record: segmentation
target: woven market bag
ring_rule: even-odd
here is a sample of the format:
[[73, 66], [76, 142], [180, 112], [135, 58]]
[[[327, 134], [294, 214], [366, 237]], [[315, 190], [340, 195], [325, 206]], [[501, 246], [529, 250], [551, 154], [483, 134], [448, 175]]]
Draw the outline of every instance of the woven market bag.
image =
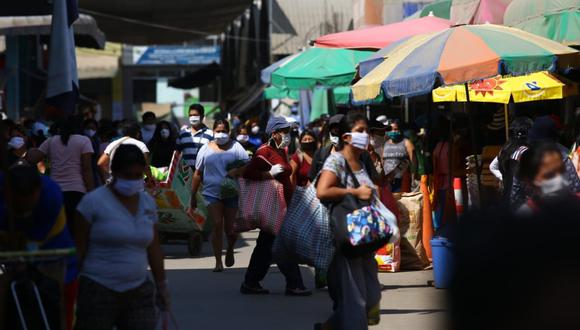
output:
[[320, 270], [327, 270], [332, 260], [335, 251], [332, 234], [329, 222], [329, 214], [327, 209], [316, 196], [316, 187], [312, 184], [307, 187], [297, 187], [287, 211], [286, 216], [279, 234], [276, 240], [274, 250], [283, 251], [287, 256], [301, 264], [306, 264], [314, 267]]
[[234, 232], [245, 232], [259, 228], [273, 235], [277, 235], [283, 223], [286, 212], [286, 203], [284, 197], [283, 186], [277, 181], [272, 179], [268, 180], [257, 181], [239, 178], [240, 195], [239, 196], [239, 213], [234, 225]]

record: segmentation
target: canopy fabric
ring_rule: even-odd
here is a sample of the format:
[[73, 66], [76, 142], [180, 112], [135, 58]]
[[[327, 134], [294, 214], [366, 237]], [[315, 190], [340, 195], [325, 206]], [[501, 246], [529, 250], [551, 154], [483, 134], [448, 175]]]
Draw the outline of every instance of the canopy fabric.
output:
[[548, 1], [538, 0], [514, 0], [505, 12], [504, 21], [505, 24], [511, 26], [560, 42], [567, 45], [580, 45], [580, 2], [577, 0], [552, 0]]
[[[264, 98], [269, 100], [274, 99], [289, 99], [297, 101], [300, 99], [300, 90], [290, 90], [273, 86], [270, 86], [264, 90]], [[336, 104], [349, 104], [350, 100], [350, 86], [342, 86], [333, 88], [333, 92], [334, 98]]]
[[452, 0], [452, 3], [450, 11], [450, 19], [456, 24], [483, 24], [487, 23], [496, 24], [503, 24], [504, 13], [512, 0]]
[[419, 34], [429, 33], [441, 31], [450, 27], [452, 23], [448, 20], [436, 17], [427, 16], [422, 18], [395, 23], [382, 26], [325, 35], [320, 37], [315, 40], [315, 46], [319, 47], [334, 48], [363, 49], [380, 49], [386, 47], [395, 42], [407, 37]]
[[285, 64], [289, 62], [301, 53], [297, 53], [292, 55], [285, 57], [270, 65], [261, 71], [261, 79], [264, 84], [270, 84], [271, 82], [271, 76], [273, 72]]
[[316, 47], [304, 51], [290, 61], [286, 63], [272, 73], [271, 78], [272, 85], [283, 88], [292, 89], [313, 89], [315, 86], [320, 85], [327, 87], [343, 86], [350, 85], [356, 73], [356, 67], [360, 62], [369, 58], [374, 53], [369, 51], [361, 51], [342, 49], [316, 48]]
[[354, 101], [360, 102], [373, 99], [382, 93], [387, 97], [410, 96], [429, 93], [439, 85], [450, 85], [507, 74], [516, 76], [541, 71], [553, 71], [580, 66], [580, 58], [578, 51], [555, 42], [517, 29], [496, 25], [487, 24], [483, 25], [466, 25], [454, 27], [438, 33], [413, 37], [394, 46], [379, 65], [367, 74], [352, 87]]
[[[469, 89], [470, 101], [475, 102], [486, 102], [508, 104], [512, 98], [515, 103], [558, 99], [575, 94], [573, 88], [567, 88], [565, 84], [547, 72], [539, 72], [528, 75], [515, 77], [506, 77], [498, 76], [491, 78], [474, 82], [469, 84]], [[454, 86], [441, 87], [433, 90], [432, 94], [434, 102], [466, 102], [467, 99], [464, 85], [452, 85]]]
[[452, 0], [439, 0], [425, 6], [420, 12], [420, 17], [424, 17], [429, 15], [431, 12], [436, 17], [446, 19], [450, 19], [450, 13], [452, 2]]

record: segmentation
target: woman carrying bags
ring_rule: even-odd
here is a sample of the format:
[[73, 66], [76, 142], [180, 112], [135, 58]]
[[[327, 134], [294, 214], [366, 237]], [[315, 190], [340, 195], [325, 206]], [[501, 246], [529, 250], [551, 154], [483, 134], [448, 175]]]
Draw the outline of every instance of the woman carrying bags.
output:
[[[238, 176], [239, 170], [235, 169], [228, 171], [228, 166], [237, 162], [247, 162], [249, 158], [245, 150], [240, 143], [229, 138], [230, 128], [229, 123], [225, 120], [215, 120], [213, 128], [214, 140], [201, 147], [196, 159], [196, 169], [193, 180], [193, 188], [192, 197], [196, 195], [202, 181], [203, 181], [203, 196], [206, 202], [210, 215], [214, 222], [212, 237], [212, 244], [216, 261], [214, 272], [222, 272], [224, 268], [222, 262], [223, 234], [225, 229], [228, 241], [225, 263], [226, 267], [232, 267], [234, 263], [234, 246], [238, 235], [233, 232], [233, 225], [238, 209], [238, 196], [222, 196], [222, 183], [227, 176], [234, 177]], [[196, 206], [197, 201], [193, 197], [192, 206]]]
[[[266, 132], [269, 136], [269, 140], [257, 150], [255, 156], [245, 168], [243, 178], [251, 180], [270, 180], [275, 179], [283, 185], [285, 203], [289, 206], [294, 190], [294, 186], [291, 181], [292, 168], [288, 162], [288, 158], [285, 148], [290, 144], [290, 130], [291, 124], [282, 117], [272, 117], [267, 124]], [[242, 294], [268, 294], [269, 290], [263, 289], [260, 283], [267, 273], [272, 262], [272, 248], [275, 237], [261, 230], [252, 254], [245, 278], [240, 290]], [[312, 294], [304, 285], [298, 264], [294, 262], [279, 262], [278, 267], [286, 279], [286, 295], [297, 296], [307, 296]]]
[[306, 187], [309, 183], [309, 175], [314, 155], [317, 149], [318, 143], [314, 131], [306, 130], [299, 136], [300, 148], [292, 157], [290, 163], [292, 167], [292, 183], [297, 186]]
[[[316, 325], [314, 329], [347, 329], [352, 330], [367, 329], [368, 324], [377, 324], [380, 318], [379, 309], [381, 297], [381, 286], [378, 280], [378, 268], [372, 252], [358, 257], [346, 256], [338, 249], [328, 271], [328, 284], [335, 306], [334, 313], [325, 323]], [[322, 202], [335, 203], [340, 202], [349, 194], [361, 201], [369, 201], [373, 197], [375, 186], [361, 160], [361, 156], [367, 149], [369, 144], [368, 123], [363, 113], [351, 112], [340, 122], [338, 152], [330, 154], [323, 167], [317, 186], [317, 196]], [[354, 179], [353, 174], [358, 182], [358, 189]]]

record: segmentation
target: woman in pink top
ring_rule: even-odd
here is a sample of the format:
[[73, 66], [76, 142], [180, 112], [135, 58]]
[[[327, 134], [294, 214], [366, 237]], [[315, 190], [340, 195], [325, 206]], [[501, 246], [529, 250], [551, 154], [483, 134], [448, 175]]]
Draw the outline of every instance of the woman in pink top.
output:
[[29, 151], [26, 158], [32, 163], [37, 163], [47, 158], [50, 168], [50, 175], [53, 180], [58, 183], [63, 193], [68, 226], [72, 233], [74, 233], [74, 215], [78, 204], [84, 195], [86, 193], [94, 188], [94, 184], [91, 161], [94, 152], [90, 138], [77, 133], [81, 126], [75, 119], [71, 118], [62, 122], [59, 126], [59, 134], [52, 137], [43, 142], [38, 149]]

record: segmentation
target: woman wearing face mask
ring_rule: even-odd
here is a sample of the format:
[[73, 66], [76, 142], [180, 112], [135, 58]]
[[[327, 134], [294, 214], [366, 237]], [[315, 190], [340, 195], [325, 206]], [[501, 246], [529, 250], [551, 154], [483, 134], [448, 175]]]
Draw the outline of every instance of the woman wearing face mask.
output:
[[[200, 149], [196, 161], [196, 169], [193, 179], [193, 189], [192, 196], [196, 196], [198, 189], [203, 181], [203, 190], [202, 194], [207, 204], [208, 210], [213, 221], [212, 245], [216, 262], [214, 272], [221, 272], [225, 269], [222, 262], [223, 232], [228, 238], [225, 262], [226, 267], [232, 267], [234, 263], [234, 246], [237, 239], [237, 234], [233, 233], [233, 225], [238, 209], [238, 197], [222, 198], [221, 193], [222, 181], [228, 176], [237, 177], [242, 170], [232, 170], [228, 173], [227, 166], [238, 161], [248, 161], [249, 157], [241, 145], [237, 142], [230, 139], [229, 134], [230, 130], [229, 123], [224, 120], [215, 120], [213, 129], [214, 140], [205, 145]], [[192, 200], [192, 207], [197, 207], [197, 200]]]
[[526, 214], [532, 213], [540, 209], [543, 203], [552, 199], [559, 199], [574, 196], [565, 177], [565, 168], [563, 156], [561, 150], [556, 144], [550, 143], [545, 143], [533, 146], [523, 153], [520, 161], [519, 174], [519, 179], [527, 183], [533, 190], [533, 194], [526, 204], [519, 208], [519, 213]]
[[316, 151], [318, 144], [317, 140], [313, 131], [306, 130], [299, 136], [300, 148], [291, 158], [292, 175], [291, 179], [293, 184], [301, 187], [305, 187], [310, 183], [309, 174], [314, 155]]
[[170, 123], [166, 121], [162, 121], [157, 124], [153, 137], [149, 143], [148, 148], [151, 153], [151, 166], [160, 168], [170, 166], [176, 143], [176, 137]]
[[242, 146], [246, 151], [248, 153], [249, 157], [252, 157], [255, 152], [255, 148], [249, 141], [250, 137], [249, 135], [249, 131], [247, 126], [240, 126], [238, 134], [236, 137], [236, 139]]
[[[381, 286], [378, 280], [378, 268], [373, 253], [360, 257], [346, 257], [338, 249], [328, 271], [329, 290], [335, 306], [333, 315], [323, 324], [317, 324], [314, 329], [347, 329], [351, 330], [367, 329], [368, 324], [377, 324], [380, 318]], [[361, 200], [367, 201], [371, 199], [374, 193], [375, 186], [361, 159], [361, 154], [365, 153], [369, 144], [368, 123], [363, 113], [351, 112], [340, 123], [340, 151], [332, 154], [328, 157], [325, 163], [317, 185], [317, 195], [320, 200], [326, 202], [336, 202], [350, 194]], [[360, 185], [357, 189], [348, 171], [347, 166], [352, 170]]]
[[402, 185], [404, 175], [415, 161], [414, 151], [414, 147], [411, 141], [405, 139], [399, 127], [399, 123], [396, 121], [391, 124], [391, 130], [387, 132], [388, 141], [385, 144], [383, 148], [383, 160], [384, 172], [391, 184], [391, 192], [400, 192]]
[[[78, 206], [77, 211], [76, 243], [80, 267], [80, 277], [75, 329], [111, 329], [115, 327], [121, 329], [156, 329], [156, 303], [163, 311], [169, 307], [169, 294], [164, 268], [163, 254], [160, 246], [156, 225], [158, 219], [155, 200], [144, 191], [144, 176], [146, 165], [145, 157], [139, 148], [133, 145], [120, 145], [112, 160], [111, 169], [113, 178], [110, 185], [103, 186], [86, 195]], [[151, 283], [148, 268], [150, 268], [155, 283]]]
[[[292, 168], [288, 162], [288, 157], [285, 149], [290, 143], [290, 125], [284, 117], [272, 117], [268, 122], [266, 132], [270, 137], [269, 141], [258, 149], [255, 156], [249, 164], [245, 167], [244, 178], [252, 180], [270, 180], [275, 179], [283, 185], [286, 204], [289, 205], [294, 191], [294, 186], [291, 181]], [[272, 247], [275, 237], [261, 230], [255, 247], [242, 285], [240, 290], [242, 294], [266, 294], [270, 292], [263, 288], [260, 283], [266, 275], [272, 262]], [[313, 294], [304, 285], [298, 264], [291, 262], [279, 262], [278, 267], [286, 279], [286, 295], [297, 296], [305, 296]]]

